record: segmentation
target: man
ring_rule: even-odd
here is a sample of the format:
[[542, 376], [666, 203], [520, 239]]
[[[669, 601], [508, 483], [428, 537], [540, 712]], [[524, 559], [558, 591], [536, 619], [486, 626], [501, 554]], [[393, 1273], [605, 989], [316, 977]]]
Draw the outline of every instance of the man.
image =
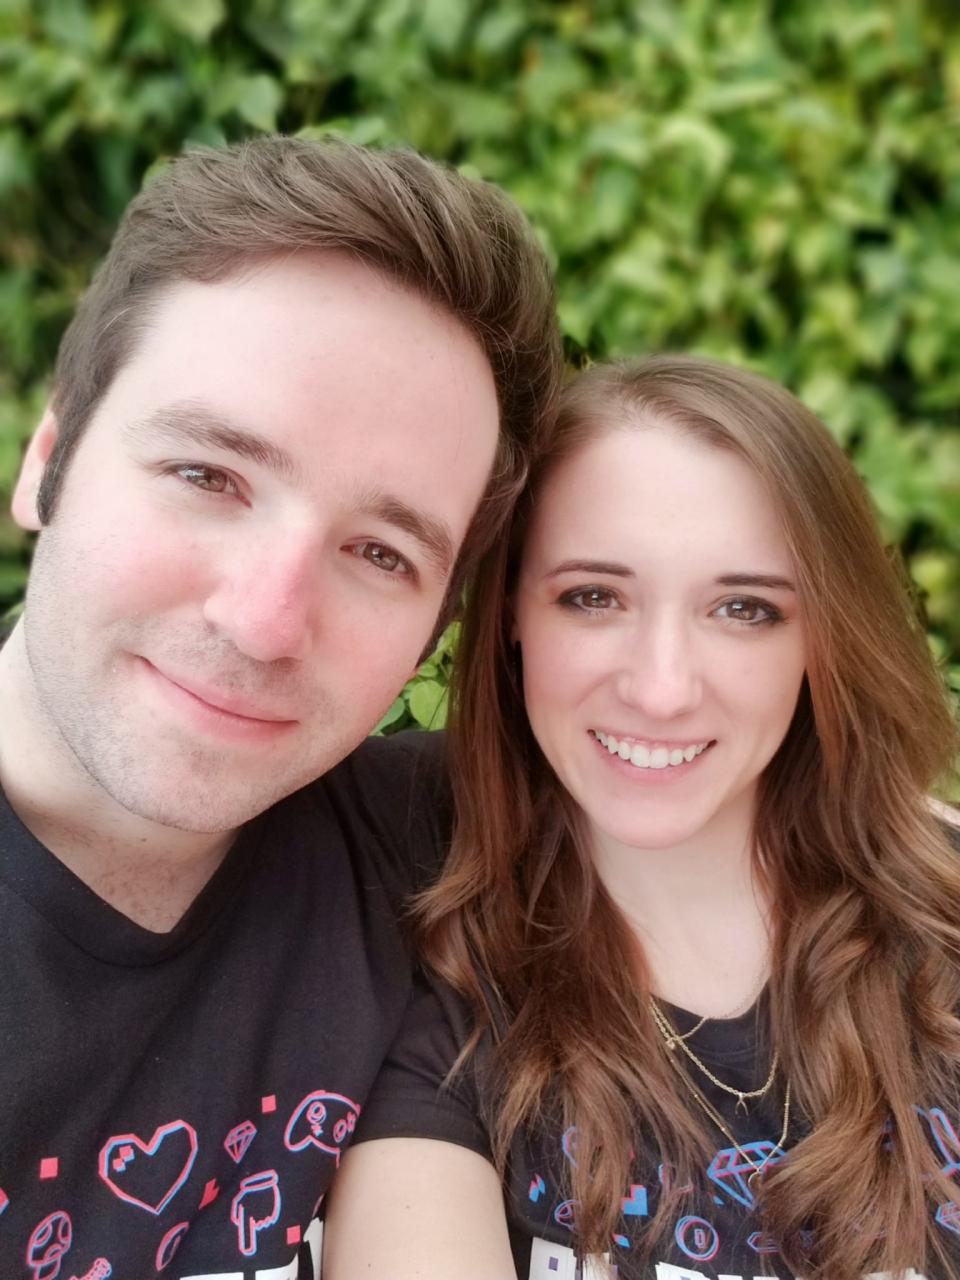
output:
[[552, 402], [559, 364], [547, 270], [523, 220], [502, 196], [412, 155], [276, 138], [178, 159], [135, 200], [61, 347], [50, 406], [28, 448], [12, 507], [21, 525], [40, 530], [24, 614], [0, 654], [0, 913], [6, 942], [0, 1013], [5, 1045], [0, 1065], [0, 1275], [5, 1280], [142, 1280], [149, 1276], [275, 1280], [318, 1274], [320, 1226], [315, 1214], [407, 999], [410, 964], [396, 913], [417, 882], [416, 849], [429, 846], [429, 816], [409, 813], [417, 751], [375, 742], [338, 767], [375, 724], [425, 651], [470, 562], [502, 523]]

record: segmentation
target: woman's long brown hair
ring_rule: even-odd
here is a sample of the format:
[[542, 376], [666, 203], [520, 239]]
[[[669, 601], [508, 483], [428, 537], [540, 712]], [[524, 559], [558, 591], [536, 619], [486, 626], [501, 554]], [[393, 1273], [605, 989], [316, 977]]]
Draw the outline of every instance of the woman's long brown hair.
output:
[[[458, 818], [451, 858], [442, 879], [419, 904], [427, 961], [473, 1002], [479, 1034], [495, 1028], [490, 993], [510, 1014], [494, 1058], [499, 1077], [493, 1127], [501, 1167], [519, 1130], [539, 1122], [577, 1125], [577, 1162], [568, 1169], [581, 1253], [604, 1253], [616, 1227], [638, 1136], [654, 1143], [682, 1186], [711, 1138], [679, 1084], [653, 1024], [637, 941], [597, 879], [579, 833], [578, 812], [543, 758], [528, 727], [509, 639], [509, 600], [531, 502], [544, 475], [595, 435], [657, 421], [737, 452], [753, 467], [777, 506], [793, 560], [809, 655], [805, 685], [787, 737], [761, 780], [755, 826], [755, 867], [773, 902], [774, 950], [770, 994], [772, 1034], [808, 1133], [765, 1173], [758, 1197], [764, 1230], [774, 1237], [787, 1264], [810, 1280], [856, 1280], [867, 1272], [917, 1267], [944, 1251], [931, 1217], [937, 1206], [960, 1198], [934, 1151], [918, 1109], [956, 1098], [960, 1034], [960, 862], [927, 803], [930, 789], [951, 769], [957, 734], [902, 572], [884, 550], [863, 485], [827, 430], [789, 392], [754, 375], [695, 357], [661, 357], [591, 369], [568, 387], [550, 451], [540, 462], [510, 539], [487, 556], [468, 602], [455, 682], [451, 750]], [[647, 1258], [676, 1202], [665, 1193], [644, 1241]]]

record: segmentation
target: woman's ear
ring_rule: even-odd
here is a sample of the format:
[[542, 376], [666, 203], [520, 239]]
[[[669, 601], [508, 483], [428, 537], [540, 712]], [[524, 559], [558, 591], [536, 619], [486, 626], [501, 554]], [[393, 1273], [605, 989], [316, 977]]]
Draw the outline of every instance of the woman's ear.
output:
[[57, 440], [58, 426], [52, 409], [48, 406], [27, 447], [12, 496], [11, 509], [15, 521], [24, 529], [36, 531], [42, 527], [37, 501], [42, 477]]

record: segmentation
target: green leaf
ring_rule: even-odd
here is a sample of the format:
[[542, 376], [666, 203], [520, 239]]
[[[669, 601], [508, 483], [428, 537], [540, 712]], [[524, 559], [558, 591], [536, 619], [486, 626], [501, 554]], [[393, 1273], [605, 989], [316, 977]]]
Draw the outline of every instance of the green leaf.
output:
[[518, 9], [497, 8], [489, 11], [482, 17], [476, 29], [473, 40], [474, 49], [486, 55], [501, 55], [517, 42], [527, 23], [524, 13]]
[[42, 23], [47, 35], [56, 42], [83, 50], [93, 50], [96, 46], [96, 30], [90, 8], [80, 0], [48, 0], [43, 7]]
[[226, 19], [226, 7], [225, 0], [154, 0], [158, 11], [173, 29], [190, 38], [199, 44], [207, 41]]
[[381, 735], [391, 728], [395, 728], [407, 715], [407, 704], [403, 697], [399, 696], [394, 701], [372, 732], [376, 735]]
[[472, 8], [470, 0], [422, 0], [421, 17], [423, 34], [428, 46], [448, 55], [456, 50], [462, 39], [466, 23]]
[[24, 590], [27, 578], [27, 567], [15, 562], [0, 562], [0, 599], [7, 601], [15, 600]]
[[416, 722], [424, 729], [439, 729], [445, 726], [447, 715], [447, 692], [446, 685], [437, 680], [415, 679], [409, 689], [407, 697], [409, 708]]
[[656, 135], [656, 147], [659, 152], [684, 148], [692, 149], [697, 155], [710, 179], [717, 179], [729, 165], [732, 152], [731, 142], [724, 133], [705, 120], [690, 116], [675, 116], [665, 121]]
[[233, 106], [241, 118], [256, 129], [266, 132], [275, 131], [278, 112], [282, 106], [283, 94], [279, 84], [274, 78], [266, 74], [258, 74], [237, 78]]

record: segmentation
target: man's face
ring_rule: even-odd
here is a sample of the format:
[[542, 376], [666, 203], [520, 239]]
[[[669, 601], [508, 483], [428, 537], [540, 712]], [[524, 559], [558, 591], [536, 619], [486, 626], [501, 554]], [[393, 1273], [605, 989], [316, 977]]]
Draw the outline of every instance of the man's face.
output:
[[[162, 297], [136, 352], [114, 380], [70, 462], [53, 519], [38, 539], [24, 619], [31, 702], [51, 740], [61, 739], [97, 788], [132, 813], [187, 831], [228, 831], [337, 763], [371, 729], [415, 667], [441, 608], [452, 562], [485, 484], [497, 444], [498, 406], [491, 370], [478, 344], [457, 321], [345, 256], [307, 254], [264, 262], [235, 279], [213, 284], [180, 283]], [[14, 504], [22, 523], [31, 524], [35, 485], [24, 478]]]

